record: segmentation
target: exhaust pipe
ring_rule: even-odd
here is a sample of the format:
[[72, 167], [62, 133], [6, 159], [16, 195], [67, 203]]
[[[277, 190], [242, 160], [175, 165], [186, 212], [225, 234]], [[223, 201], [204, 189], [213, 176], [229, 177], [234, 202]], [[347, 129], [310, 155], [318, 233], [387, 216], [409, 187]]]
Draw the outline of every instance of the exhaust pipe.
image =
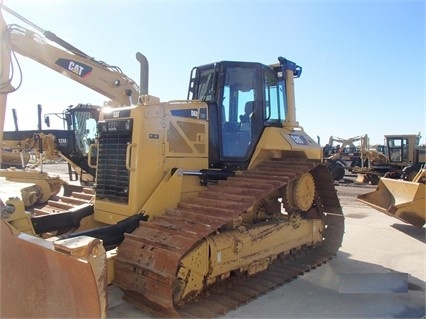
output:
[[148, 93], [148, 87], [149, 71], [148, 60], [142, 53], [138, 52], [136, 54], [136, 59], [139, 61], [140, 65], [140, 95], [147, 95]]

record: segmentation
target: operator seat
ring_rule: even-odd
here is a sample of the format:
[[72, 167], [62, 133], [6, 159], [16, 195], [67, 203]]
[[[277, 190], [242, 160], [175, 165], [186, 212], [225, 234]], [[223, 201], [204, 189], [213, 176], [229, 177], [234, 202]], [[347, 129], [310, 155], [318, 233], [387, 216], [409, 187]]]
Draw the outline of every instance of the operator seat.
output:
[[250, 102], [246, 102], [244, 111], [245, 113], [244, 115], [240, 115], [239, 117], [240, 119], [240, 131], [251, 131], [251, 118], [254, 112], [254, 101], [248, 101]]

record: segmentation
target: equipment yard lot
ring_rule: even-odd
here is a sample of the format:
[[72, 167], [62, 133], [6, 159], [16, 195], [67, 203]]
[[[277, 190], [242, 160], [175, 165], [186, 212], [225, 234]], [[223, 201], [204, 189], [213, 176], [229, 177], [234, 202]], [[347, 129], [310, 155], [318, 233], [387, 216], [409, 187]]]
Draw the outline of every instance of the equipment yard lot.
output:
[[[425, 289], [426, 271], [425, 228], [418, 229], [372, 209], [356, 200], [358, 194], [374, 191], [375, 186], [363, 185], [355, 185], [350, 181], [346, 183], [335, 184], [345, 216], [345, 233], [343, 243], [337, 255], [327, 263], [289, 283], [272, 291], [225, 315], [225, 318], [399, 318], [420, 318], [425, 316]], [[109, 286], [109, 318], [152, 318], [149, 314], [143, 312], [122, 300], [122, 292], [115, 286]], [[65, 181], [68, 177], [63, 165], [46, 164], [44, 170], [61, 176]], [[10, 184], [1, 179], [1, 197], [14, 191], [17, 196], [19, 190], [13, 190], [6, 186]], [[344, 285], [352, 279], [357, 279], [357, 287]]]

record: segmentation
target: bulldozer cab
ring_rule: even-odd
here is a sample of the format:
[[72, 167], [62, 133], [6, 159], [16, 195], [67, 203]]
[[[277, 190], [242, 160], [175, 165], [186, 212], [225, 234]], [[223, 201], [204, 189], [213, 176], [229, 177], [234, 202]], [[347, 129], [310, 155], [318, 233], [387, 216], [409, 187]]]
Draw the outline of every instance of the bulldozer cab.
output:
[[[290, 64], [278, 64], [270, 67], [258, 63], [225, 61], [194, 68], [191, 73], [188, 95], [188, 100], [201, 100], [208, 103], [209, 133], [210, 138], [209, 147], [209, 166], [213, 168], [246, 169], [249, 163], [258, 141], [265, 127], [270, 126], [282, 127], [287, 111], [287, 106], [285, 70]], [[295, 77], [299, 76], [300, 68], [293, 63], [289, 66], [294, 68], [293, 73]]]

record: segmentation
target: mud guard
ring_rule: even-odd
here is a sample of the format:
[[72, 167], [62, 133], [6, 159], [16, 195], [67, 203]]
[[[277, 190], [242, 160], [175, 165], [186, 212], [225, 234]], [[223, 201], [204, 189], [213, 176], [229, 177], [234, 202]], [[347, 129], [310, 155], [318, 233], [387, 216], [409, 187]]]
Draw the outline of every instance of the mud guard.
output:
[[107, 288], [106, 255], [101, 240], [85, 236], [52, 242], [22, 233], [18, 233], [4, 221], [0, 221], [1, 247], [1, 302], [0, 317], [63, 318], [106, 318], [107, 310]]

